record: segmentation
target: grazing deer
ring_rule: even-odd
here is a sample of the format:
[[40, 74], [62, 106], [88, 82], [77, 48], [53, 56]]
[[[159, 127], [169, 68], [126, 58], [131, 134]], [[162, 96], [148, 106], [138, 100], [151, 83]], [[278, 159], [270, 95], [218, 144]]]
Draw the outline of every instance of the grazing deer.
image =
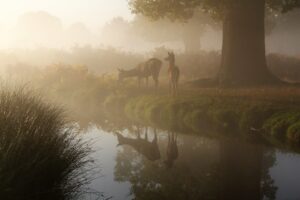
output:
[[169, 62], [168, 75], [169, 73], [169, 86], [170, 94], [175, 95], [179, 94], [178, 93], [178, 84], [180, 73], [179, 69], [175, 64], [175, 56], [173, 52], [168, 52], [168, 57], [165, 58], [165, 60]]
[[116, 133], [118, 138], [118, 142], [119, 142], [118, 146], [121, 145], [128, 145], [135, 149], [138, 152], [145, 156], [148, 160], [153, 161], [159, 160], [161, 157], [157, 142], [157, 136], [156, 129], [154, 129], [154, 137], [152, 141], [148, 141], [148, 135], [147, 130], [146, 128], [145, 138], [141, 138], [139, 130], [137, 133], [137, 137], [136, 139], [128, 138], [123, 136], [119, 133]]
[[141, 81], [144, 77], [146, 80], [146, 84], [148, 87], [148, 77], [151, 75], [155, 83], [155, 88], [159, 87], [158, 86], [158, 79], [160, 71], [162, 65], [162, 61], [156, 58], [152, 58], [144, 62], [139, 64], [136, 68], [128, 70], [118, 69], [119, 71], [119, 81], [121, 81], [125, 78], [132, 77], [137, 77], [138, 79], [138, 85], [140, 86]]
[[173, 166], [174, 162], [178, 157], [178, 153], [177, 140], [177, 134], [173, 132], [170, 135], [170, 131], [168, 134], [168, 140], [166, 156], [167, 157], [165, 161], [164, 162], [167, 167], [170, 168]]

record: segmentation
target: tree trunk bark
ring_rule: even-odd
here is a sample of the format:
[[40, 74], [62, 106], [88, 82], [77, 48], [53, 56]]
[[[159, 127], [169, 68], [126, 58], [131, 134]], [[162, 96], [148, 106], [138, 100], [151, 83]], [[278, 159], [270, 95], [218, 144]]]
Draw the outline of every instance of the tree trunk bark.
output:
[[265, 0], [234, 0], [232, 4], [227, 10], [223, 24], [223, 37], [222, 58], [221, 67], [218, 76], [218, 80], [221, 85], [230, 85], [235, 86], [242, 85], [248, 85], [267, 84], [277, 82], [279, 82], [270, 72], [267, 67], [265, 53], [265, 29], [264, 25], [265, 11]]

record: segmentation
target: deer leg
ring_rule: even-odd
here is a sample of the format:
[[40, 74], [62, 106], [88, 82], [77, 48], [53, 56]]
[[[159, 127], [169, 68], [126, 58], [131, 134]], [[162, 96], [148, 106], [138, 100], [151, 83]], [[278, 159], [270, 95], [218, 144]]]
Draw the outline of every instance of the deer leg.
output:
[[148, 128], [146, 128], [145, 131], [145, 140], [149, 141], [148, 140]]
[[178, 86], [176, 82], [174, 84], [174, 89], [175, 93], [174, 91], [176, 97], [178, 94]]
[[153, 131], [154, 133], [154, 138], [152, 142], [155, 143], [157, 142], [157, 134], [156, 129], [155, 127]]
[[137, 128], [137, 136], [139, 140], [140, 138], [140, 130], [138, 126]]
[[158, 85], [158, 76], [152, 75], [152, 76], [154, 83], [155, 89], [157, 89]]

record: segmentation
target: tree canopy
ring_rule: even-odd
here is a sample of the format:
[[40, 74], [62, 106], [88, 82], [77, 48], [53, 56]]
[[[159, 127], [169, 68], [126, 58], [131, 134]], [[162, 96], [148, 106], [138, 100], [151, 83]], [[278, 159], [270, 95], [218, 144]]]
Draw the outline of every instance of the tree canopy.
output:
[[[213, 16], [213, 17], [220, 18], [224, 17], [224, 14], [228, 8], [242, 2], [242, 1], [237, 2], [236, 0], [146, 0], [130, 0], [129, 3], [132, 12], [137, 14], [140, 13], [152, 19], [156, 20], [165, 17], [167, 17], [173, 20], [184, 20], [188, 19], [192, 17], [194, 13], [200, 10], [207, 12]], [[266, 8], [270, 13], [277, 12], [287, 12], [297, 7], [300, 7], [300, 0], [266, 0]], [[246, 3], [248, 0], [242, 0]]]
[[[168, 19], [160, 19], [156, 21], [153, 21], [146, 17], [142, 15], [136, 15], [131, 23], [133, 32], [139, 36], [151, 42], [181, 41], [183, 41], [186, 52], [194, 52], [200, 50], [200, 45], [201, 47], [200, 40], [202, 35], [206, 32], [208, 28], [220, 29], [220, 25], [214, 22], [210, 16], [202, 12], [195, 13], [195, 15], [191, 18], [187, 20], [186, 19], [186, 23], [180, 22], [173, 22]], [[164, 27], [163, 29], [160, 27]]]

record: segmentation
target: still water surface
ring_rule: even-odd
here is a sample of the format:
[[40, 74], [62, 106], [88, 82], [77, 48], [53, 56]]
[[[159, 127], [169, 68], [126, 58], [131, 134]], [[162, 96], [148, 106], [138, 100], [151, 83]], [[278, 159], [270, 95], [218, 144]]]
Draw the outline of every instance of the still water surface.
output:
[[[91, 126], [83, 137], [93, 140], [93, 156], [96, 166], [101, 169], [101, 173], [97, 175], [89, 186], [92, 190], [104, 192], [105, 196], [115, 200], [132, 199], [154, 200], [167, 199], [247, 199], [251, 200], [260, 199], [300, 200], [300, 155], [292, 152], [284, 152], [270, 147], [259, 142], [241, 140], [226, 138], [212, 138], [198, 134], [182, 134], [150, 128], [137, 128], [116, 133], [103, 131], [95, 126]], [[96, 199], [92, 195], [86, 199]]]

